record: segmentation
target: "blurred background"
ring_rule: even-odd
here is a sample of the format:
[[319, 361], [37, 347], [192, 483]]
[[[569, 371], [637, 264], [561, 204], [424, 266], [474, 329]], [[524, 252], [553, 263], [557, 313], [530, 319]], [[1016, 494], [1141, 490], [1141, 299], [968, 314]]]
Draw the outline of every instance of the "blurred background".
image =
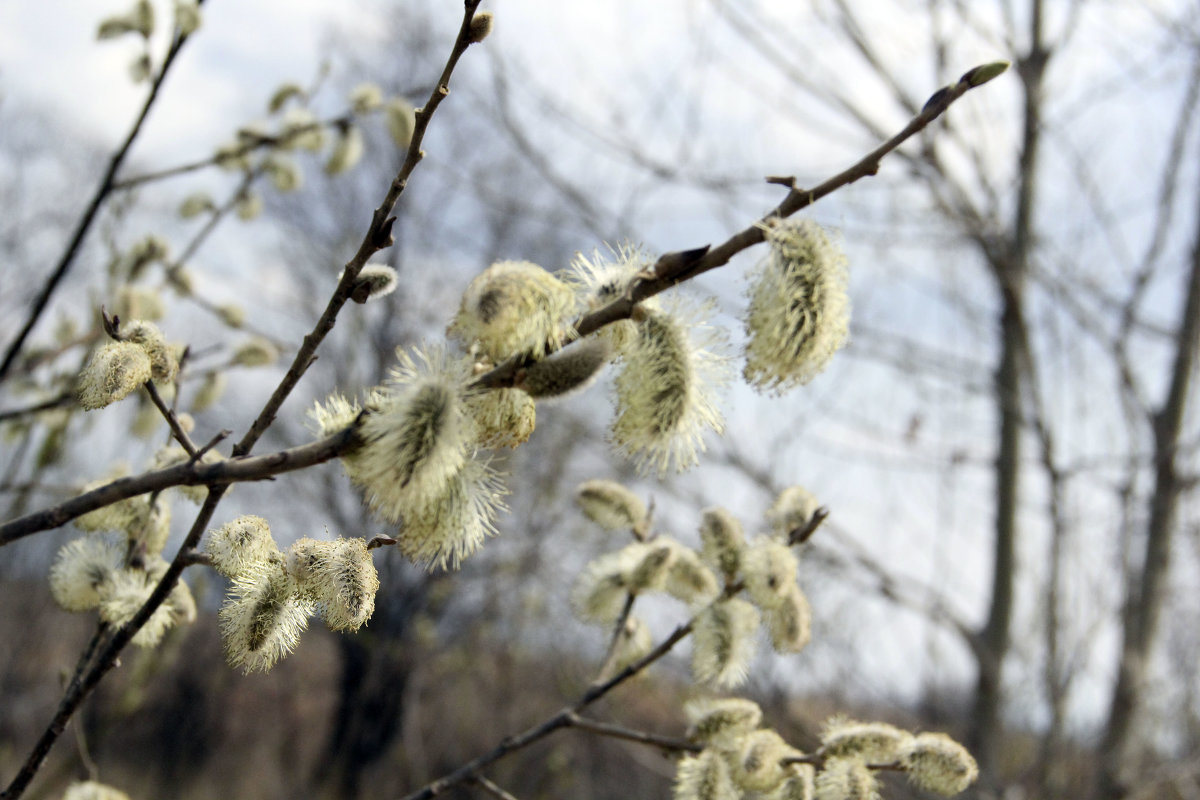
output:
[[[904, 126], [932, 93], [975, 65], [1006, 58], [1014, 68], [968, 96], [866, 178], [802, 212], [836, 232], [850, 259], [852, 341], [810, 386], [771, 398], [734, 384], [722, 398], [727, 427], [691, 472], [661, 480], [640, 478], [605, 444], [612, 406], [608, 383], [538, 409], [536, 434], [501, 461], [511, 494], [496, 537], [454, 573], [424, 572], [387, 548], [374, 553], [383, 584], [370, 626], [351, 636], [310, 629], [297, 651], [268, 674], [245, 677], [225, 665], [215, 619], [224, 581], [200, 567], [186, 573], [202, 614], [155, 651], [128, 651], [54, 751], [28, 797], [58, 797], [67, 782], [93, 774], [136, 797], [360, 797], [405, 794], [577, 697], [599, 666], [608, 632], [573, 620], [567, 596], [588, 559], [625, 542], [590, 528], [571, 502], [577, 483], [595, 476], [623, 481], [655, 504], [656, 529], [695, 543], [701, 508], [725, 505], [753, 532], [779, 489], [801, 484], [832, 512], [802, 556], [801, 582], [814, 608], [814, 642], [799, 656], [762, 655], [747, 690], [796, 746], [814, 747], [821, 722], [835, 711], [960, 736], [984, 771], [970, 797], [1200, 797], [1200, 604], [1200, 502], [1200, 428], [1195, 383], [1200, 312], [1200, 131], [1200, 7], [1166, 0], [887, 1], [684, 0], [582, 4], [494, 0], [495, 32], [460, 63], [397, 212], [396, 245], [381, 254], [400, 274], [400, 289], [374, 304], [349, 307], [257, 453], [310, 441], [304, 411], [336, 389], [355, 395], [383, 379], [398, 347], [441, 339], [467, 281], [495, 259], [523, 259], [561, 270], [576, 256], [631, 243], [652, 254], [721, 242], [782, 199], [766, 175], [791, 175], [807, 187], [841, 171]], [[323, 307], [403, 158], [377, 112], [352, 118], [366, 144], [361, 162], [340, 176], [324, 173], [328, 150], [293, 154], [302, 182], [284, 193], [266, 173], [205, 167], [121, 187], [108, 196], [63, 281], [0, 382], [0, 508], [6, 520], [68, 498], [121, 462], [140, 473], [168, 435], [135, 399], [86, 415], [65, 398], [100, 333], [98, 307], [157, 312], [167, 337], [191, 346], [179, 396], [202, 443], [222, 429], [245, 432]], [[436, 82], [460, 19], [460, 4], [425, 0], [352, 3], [208, 0], [202, 26], [179, 52], [117, 181], [204, 161], [248, 125], [279, 126], [267, 103], [283, 83], [298, 83], [318, 119], [344, 116], [351, 90], [367, 81], [419, 107]], [[169, 45], [170, 5], [157, 2], [157, 33], [96, 42], [99, 20], [126, 7], [78, 1], [0, 6], [0, 342], [8, 352], [149, 90], [129, 69], [147, 54], [157, 67]], [[94, 619], [55, 607], [45, 577], [57, 549], [80, 534], [69, 526], [5, 546], [0, 566], [0, 770], [6, 782], [45, 725]], [[498, 765], [491, 777], [520, 798], [667, 796], [674, 763], [638, 746], [567, 732]], [[386, 534], [334, 463], [231, 491], [213, 525], [248, 512], [266, 517], [279, 539]], [[668, 735], [681, 735], [687, 648], [605, 702], [600, 716]], [[736, 354], [752, 252], [676, 291], [715, 301]], [[180, 218], [180, 204], [198, 191], [236, 212], [262, 200], [261, 215]], [[256, 369], [231, 363], [250, 336], [273, 341], [282, 357]], [[153, 233], [169, 243], [169, 257], [131, 271], [138, 243]], [[684, 607], [664, 601], [647, 618], [660, 636], [684, 618]], [[183, 540], [193, 506], [175, 501], [172, 541]], [[226, 387], [211, 407], [191, 408], [210, 382]], [[923, 796], [889, 776], [886, 797]]]

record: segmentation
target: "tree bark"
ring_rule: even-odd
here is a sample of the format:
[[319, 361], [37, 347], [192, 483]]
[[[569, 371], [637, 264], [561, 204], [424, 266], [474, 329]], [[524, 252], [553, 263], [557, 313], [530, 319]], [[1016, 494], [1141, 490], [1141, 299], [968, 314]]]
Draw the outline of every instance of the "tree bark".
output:
[[1178, 475], [1176, 457], [1183, 424], [1191, 376], [1195, 370], [1200, 343], [1200, 211], [1198, 207], [1195, 238], [1179, 328], [1170, 384], [1165, 402], [1153, 417], [1155, 483], [1151, 499], [1141, 569], [1129, 577], [1122, 617], [1123, 639], [1117, 679], [1110, 702], [1108, 718], [1098, 758], [1102, 766], [1095, 795], [1100, 800], [1117, 800], [1130, 792], [1123, 771], [1131, 754], [1135, 721], [1149, 661], [1155, 642], [1164, 600], [1163, 590], [1169, 573], [1171, 549], [1178, 503], [1182, 488]]

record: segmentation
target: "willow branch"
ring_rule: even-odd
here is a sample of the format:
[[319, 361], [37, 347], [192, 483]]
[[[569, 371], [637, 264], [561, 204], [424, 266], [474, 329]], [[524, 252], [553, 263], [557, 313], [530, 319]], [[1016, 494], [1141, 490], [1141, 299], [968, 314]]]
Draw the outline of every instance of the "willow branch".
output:
[[49, 508], [38, 511], [0, 525], [0, 547], [32, 534], [58, 527], [84, 514], [115, 502], [149, 492], [157, 492], [174, 486], [195, 485], [214, 486], [239, 482], [262, 480], [280, 474], [326, 462], [346, 453], [360, 444], [353, 428], [347, 429], [307, 444], [259, 456], [228, 459], [213, 463], [187, 462], [133, 476], [118, 479]]
[[65, 691], [54, 716], [9, 786], [0, 795], [0, 800], [16, 800], [26, 789], [52, 747], [82, 703], [99, 682], [117, 663], [117, 656], [174, 589], [195, 548], [207, 527], [224, 491], [222, 486], [210, 491], [177, 555], [150, 596], [134, 616], [124, 624], [113, 629], [108, 637], [96, 650], [86, 668], [79, 670]]
[[183, 46], [190, 38], [186, 35], [180, 35], [173, 42], [165, 57], [162, 65], [151, 85], [149, 93], [134, 123], [125, 139], [111, 158], [105, 173], [77, 225], [67, 246], [32, 306], [25, 323], [14, 341], [10, 344], [0, 365], [0, 383], [6, 378], [26, 340], [48, 305], [52, 295], [73, 264], [75, 258], [103, 203], [113, 189], [116, 176], [158, 96], [169, 70]]
[[474, 779], [480, 770], [501, 759], [542, 739], [560, 729], [571, 726], [581, 711], [633, 676], [639, 673], [671, 651], [677, 643], [690, 634], [693, 628], [693, 621], [680, 626], [651, 652], [603, 683], [591, 687], [573, 704], [562, 709], [542, 722], [505, 739], [491, 751], [468, 762], [452, 772], [428, 784], [420, 790], [405, 796], [402, 800], [428, 800], [459, 784]]
[[[981, 83], [974, 78], [985, 67], [977, 67], [964, 75], [960, 81], [937, 91], [903, 129], [848, 168], [810, 189], [797, 187], [793, 178], [773, 176], [767, 180], [771, 183], [789, 185], [789, 192], [779, 204], [758, 220], [715, 247], [706, 246], [664, 254], [653, 267], [643, 272], [622, 297], [581, 317], [574, 325], [574, 334], [565, 340], [565, 345], [584, 337], [609, 324], [630, 318], [637, 304], [674, 286], [725, 265], [737, 254], [765, 241], [764, 225], [774, 219], [787, 218], [838, 190], [863, 178], [877, 175], [882, 159], [936, 120], [957, 100]], [[513, 358], [476, 379], [473, 385], [479, 388], [496, 388], [512, 386], [518, 370], [524, 365], [522, 358]]]
[[438, 81], [424, 107], [416, 111], [414, 129], [405, 160], [379, 207], [375, 209], [370, 225], [355, 255], [345, 266], [342, 277], [325, 310], [311, 332], [305, 337], [288, 371], [246, 434], [233, 448], [234, 456], [247, 455], [273, 421], [279, 409], [316, 358], [316, 351], [325, 337], [333, 329], [338, 314], [349, 298], [359, 273], [371, 255], [393, 244], [391, 232], [394, 219], [392, 212], [406, 186], [409, 177], [424, 155], [421, 145], [430, 121], [440, 103], [449, 93], [450, 78], [461, 56], [472, 43], [471, 22], [481, 0], [466, 0], [462, 22], [452, 50]]
[[632, 729], [583, 717], [576, 714], [569, 716], [568, 726], [605, 736], [652, 746], [669, 753], [688, 752], [699, 752], [704, 748], [701, 744], [682, 739]]

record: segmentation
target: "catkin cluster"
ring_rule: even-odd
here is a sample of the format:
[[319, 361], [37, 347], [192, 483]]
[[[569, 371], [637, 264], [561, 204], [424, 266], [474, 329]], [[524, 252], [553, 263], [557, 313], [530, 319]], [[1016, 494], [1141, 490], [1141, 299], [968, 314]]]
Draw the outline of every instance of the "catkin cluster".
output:
[[209, 533], [205, 547], [215, 569], [231, 581], [230, 591], [218, 615], [228, 662], [246, 672], [268, 670], [280, 659], [294, 650], [312, 615], [319, 615], [332, 631], [355, 631], [372, 617], [379, 581], [366, 541], [360, 538], [328, 540], [298, 539], [284, 553], [277, 546], [266, 520], [256, 516], [242, 516]]
[[819, 749], [809, 755], [789, 744], [775, 729], [761, 727], [762, 711], [754, 702], [741, 698], [700, 698], [685, 705], [688, 740], [701, 747], [700, 753], [682, 758], [676, 770], [675, 800], [737, 800], [747, 795], [772, 800], [877, 800], [879, 796], [878, 769], [903, 770], [913, 784], [948, 797], [964, 791], [978, 777], [974, 758], [959, 744], [941, 732], [913, 734], [883, 722], [859, 722], [837, 717], [826, 722]]
[[709, 508], [702, 513], [698, 550], [666, 536], [649, 536], [646, 507], [632, 491], [612, 481], [591, 480], [580, 486], [576, 499], [587, 517], [608, 530], [632, 530], [636, 541], [616, 551], [607, 553], [589, 563], [576, 582], [572, 596], [574, 610], [582, 619], [611, 625], [639, 594], [662, 591], [689, 604], [694, 609], [692, 673], [698, 682], [717, 687], [734, 687], [745, 681], [756, 651], [758, 630], [764, 627], [776, 652], [799, 652], [810, 639], [810, 611], [807, 599], [797, 584], [797, 558], [787, 543], [786, 525], [797, 517], [796, 499], [812, 497], [796, 487], [781, 494], [767, 518], [774, 523], [772, 533], [747, 541], [739, 521], [723, 508]]

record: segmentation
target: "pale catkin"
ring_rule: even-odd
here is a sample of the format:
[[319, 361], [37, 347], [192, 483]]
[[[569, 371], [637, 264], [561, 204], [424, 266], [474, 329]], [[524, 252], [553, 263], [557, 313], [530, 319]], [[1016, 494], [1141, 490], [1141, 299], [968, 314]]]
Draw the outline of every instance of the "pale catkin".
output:
[[738, 598], [719, 600], [697, 616], [693, 633], [692, 673], [697, 682], [721, 688], [733, 688], [743, 683], [749, 674], [749, 667], [755, 654], [756, 646], [755, 634], [760, 622], [759, 612], [752, 604]]
[[738, 800], [740, 793], [732, 780], [727, 762], [720, 752], [712, 749], [706, 749], [696, 756], [688, 756], [681, 759], [677, 768], [674, 792], [674, 800]]
[[301, 597], [294, 583], [285, 570], [282, 557], [275, 557], [255, 564], [235, 577], [228, 595], [218, 614], [227, 660], [230, 665], [245, 672], [266, 671], [295, 649], [314, 609], [314, 603]]
[[821, 738], [823, 754], [831, 758], [858, 757], [868, 764], [889, 764], [899, 761], [907, 754], [914, 744], [913, 736], [906, 731], [882, 722], [860, 722], [840, 717], [834, 717], [826, 722]]
[[665, 585], [665, 591], [672, 596], [686, 603], [694, 608], [714, 600], [720, 591], [720, 583], [716, 575], [703, 563], [699, 554], [689, 547], [679, 546], [669, 568]]
[[363, 156], [365, 147], [363, 133], [357, 126], [349, 125], [343, 129], [338, 139], [325, 166], [325, 172], [332, 177], [348, 171], [357, 165]]
[[630, 615], [616, 641], [616, 650], [614, 654], [612, 668], [614, 674], [635, 663], [650, 653], [654, 645], [652, 633], [646, 623], [636, 616]]
[[773, 649], [781, 653], [798, 653], [811, 641], [811, 610], [807, 598], [797, 585], [792, 584], [776, 606], [763, 607], [763, 621], [769, 635]]
[[732, 776], [735, 783], [744, 790], [759, 792], [769, 792], [779, 787], [788, 775], [781, 760], [795, 752], [774, 729], [765, 728], [753, 731], [742, 737], [733, 763]]
[[287, 557], [288, 568], [300, 591], [315, 601], [319, 612], [329, 628], [335, 631], [356, 631], [371, 618], [374, 610], [376, 594], [379, 588], [379, 579], [365, 540], [361, 538], [342, 538], [332, 541], [321, 541], [304, 538], [294, 543], [289, 550]]
[[546, 358], [531, 364], [520, 372], [515, 386], [534, 398], [540, 399], [567, 395], [582, 390], [592, 383], [611, 358], [612, 350], [609, 341], [600, 337], [591, 337]]
[[762, 720], [762, 709], [751, 700], [740, 698], [701, 698], [687, 703], [684, 710], [690, 724], [687, 730], [687, 739], [705, 745], [712, 745], [728, 749], [733, 741], [742, 737], [758, 728]]
[[745, 545], [744, 533], [740, 522], [726, 508], [712, 507], [703, 511], [700, 532], [702, 547], [701, 553], [705, 560], [719, 570], [728, 580], [732, 580], [740, 571], [742, 555]]
[[817, 775], [815, 781], [815, 800], [879, 800], [878, 783], [874, 774], [866, 765], [861, 758], [855, 757], [827, 759], [822, 770]]
[[575, 296], [570, 286], [538, 265], [528, 261], [501, 261], [493, 264], [472, 280], [464, 292], [459, 310], [447, 331], [467, 348], [475, 350], [497, 364], [514, 355], [527, 354], [536, 360], [559, 348], [570, 329], [570, 321], [575, 309]]
[[623, 550], [604, 554], [589, 562], [576, 580], [571, 595], [572, 608], [582, 620], [606, 624], [613, 623], [620, 614], [629, 591], [629, 576], [632, 566], [629, 552]]
[[901, 761], [911, 782], [920, 787], [947, 796], [961, 793], [978, 778], [977, 764], [966, 748], [943, 733], [926, 732], [916, 735]]
[[217, 571], [229, 578], [236, 578], [265, 562], [280, 555], [266, 519], [253, 515], [243, 515], [210, 532], [205, 547]]
[[81, 375], [77, 391], [80, 405], [84, 410], [96, 410], [123, 399], [149, 380], [152, 374], [152, 362], [145, 349], [132, 342], [117, 341], [107, 343], [96, 350]]
[[63, 795], [61, 800], [130, 800], [129, 795], [111, 786], [95, 781], [87, 781], [75, 782], [69, 785]]
[[818, 509], [819, 505], [815, 496], [802, 486], [793, 486], [783, 490], [777, 497], [765, 515], [775, 535], [786, 540], [792, 532], [802, 530], [807, 526]]
[[[578, 252], [569, 265], [568, 279], [580, 298], [585, 310], [593, 311], [623, 297], [639, 274], [652, 265], [653, 260], [633, 246], [627, 244], [614, 248], [610, 258], [596, 250], [590, 257]], [[596, 335], [604, 337], [612, 344], [614, 354], [620, 355], [637, 339], [637, 326], [632, 320], [623, 319], [604, 326]], [[646, 308], [659, 309], [656, 299], [652, 298], [640, 304]]]
[[771, 800], [814, 800], [815, 792], [815, 768], [809, 764], [797, 764], [793, 763], [786, 766], [786, 776], [783, 783], [774, 791], [766, 796]]
[[[158, 583], [158, 579], [151, 576], [144, 570], [128, 568], [118, 570], [114, 573], [99, 606], [100, 618], [109, 625], [120, 626], [129, 622], [145, 603]], [[174, 625], [175, 618], [170, 606], [165, 603], [158, 606], [130, 641], [135, 645], [144, 648], [156, 646], [161, 640], [166, 631]]]
[[773, 539], [759, 538], [741, 552], [740, 569], [747, 593], [753, 602], [762, 609], [774, 608], [784, 602], [792, 587], [796, 585], [798, 563], [796, 557], [788, 546]]
[[834, 354], [844, 343], [848, 335], [849, 303], [846, 289], [847, 277], [845, 257], [818, 225], [808, 220], [774, 220], [763, 227], [770, 250], [768, 257], [751, 278], [750, 302], [745, 323], [748, 339], [745, 350], [744, 378], [757, 389], [776, 393], [807, 383], [824, 369]]
[[722, 346], [718, 333], [704, 324], [697, 315], [678, 309], [674, 312], [645, 310], [637, 326], [637, 337], [622, 354], [622, 366], [615, 380], [617, 416], [611, 430], [611, 437], [619, 452], [633, 461], [642, 473], [655, 472], [660, 478], [670, 471], [682, 472], [698, 463], [698, 453], [705, 449], [703, 436], [706, 431], [723, 432], [723, 421], [715, 402], [714, 390], [725, 385], [727, 361], [715, 351]]
[[518, 389], [504, 388], [492, 391], [468, 393], [463, 400], [467, 415], [474, 421], [476, 445], [487, 448], [517, 448], [529, 439], [536, 427], [536, 403], [527, 393]]
[[414, 562], [429, 567], [458, 569], [463, 559], [474, 553], [487, 537], [496, 533], [495, 516], [504, 507], [502, 498], [506, 492], [497, 473], [486, 463], [473, 458], [464, 463], [461, 468], [447, 479], [440, 494], [405, 511], [398, 542], [401, 551]]
[[73, 540], [60, 549], [51, 568], [49, 578], [51, 595], [62, 609], [73, 612], [85, 611], [99, 606], [121, 563], [122, 551], [109, 539], [98, 536], [88, 536]]
[[575, 499], [585, 516], [605, 530], [614, 531], [635, 529], [645, 520], [647, 513], [646, 505], [635, 493], [618, 483], [601, 479], [593, 479], [580, 484], [576, 491]]

